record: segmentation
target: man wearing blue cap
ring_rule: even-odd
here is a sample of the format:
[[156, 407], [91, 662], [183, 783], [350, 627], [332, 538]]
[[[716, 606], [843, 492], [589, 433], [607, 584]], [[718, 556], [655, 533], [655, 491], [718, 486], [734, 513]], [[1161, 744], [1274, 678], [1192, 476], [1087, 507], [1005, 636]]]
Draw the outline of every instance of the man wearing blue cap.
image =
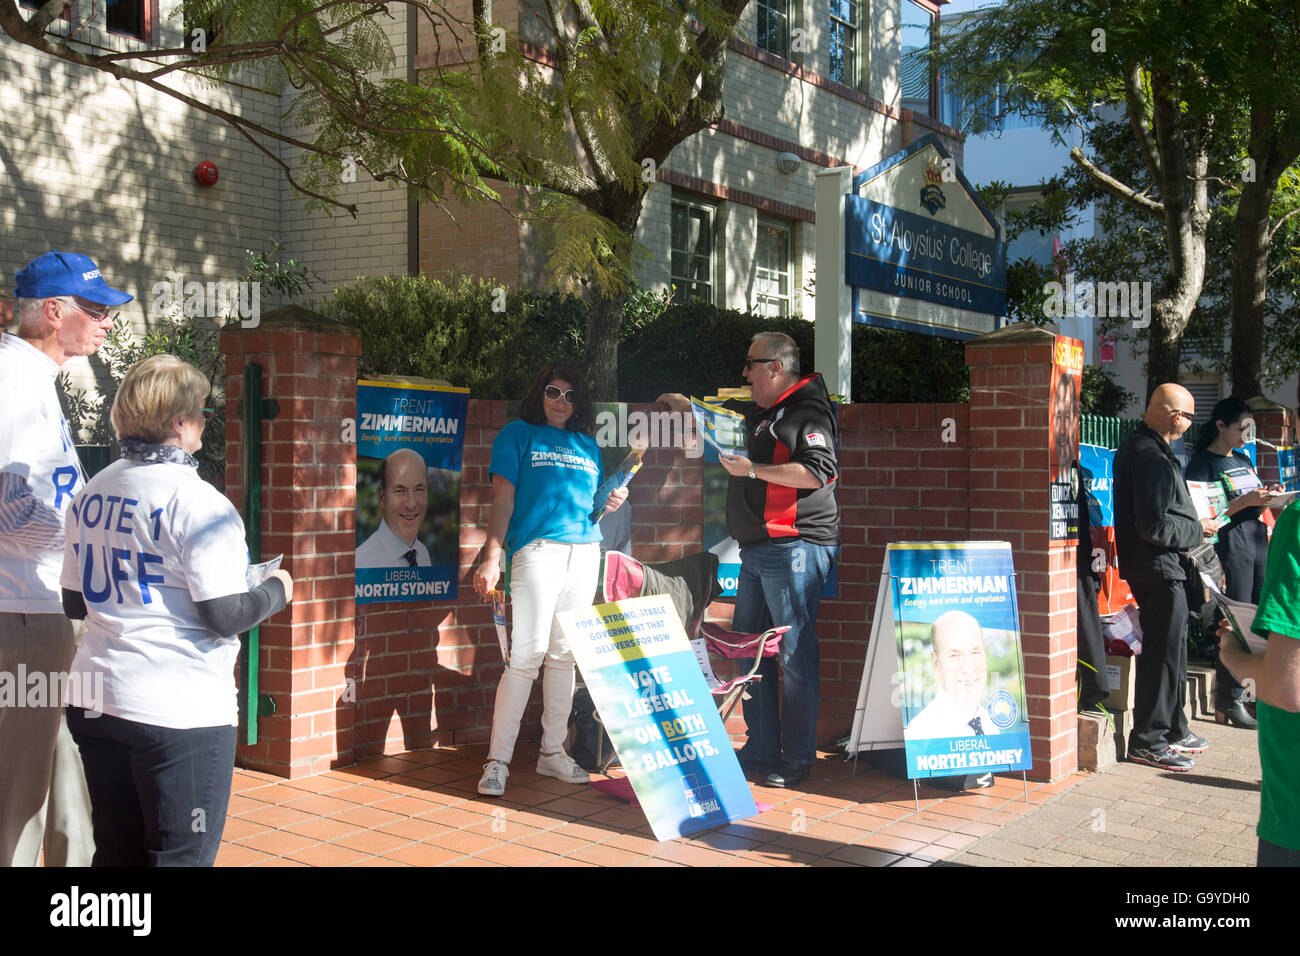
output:
[[55, 388], [55, 378], [69, 358], [94, 354], [112, 325], [111, 308], [129, 302], [133, 296], [108, 286], [94, 262], [86, 256], [52, 251], [34, 260], [16, 274], [16, 334], [0, 335], [0, 769], [0, 866], [36, 866], [44, 843], [46, 866], [89, 866], [94, 855], [89, 800], [79, 755], [63, 720], [63, 691], [80, 694], [84, 705], [94, 700], [93, 690], [65, 685], [77, 645], [73, 625], [63, 614], [59, 581], [63, 562], [65, 509], [86, 481]]

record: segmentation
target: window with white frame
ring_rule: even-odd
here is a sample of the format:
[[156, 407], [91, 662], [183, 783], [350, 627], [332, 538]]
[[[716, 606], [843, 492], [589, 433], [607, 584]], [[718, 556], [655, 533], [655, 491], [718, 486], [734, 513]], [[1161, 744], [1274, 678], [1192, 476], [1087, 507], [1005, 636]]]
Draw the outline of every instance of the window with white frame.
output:
[[828, 37], [829, 60], [828, 73], [829, 78], [844, 85], [852, 87], [857, 85], [859, 3], [855, 0], [829, 0], [829, 14]]
[[717, 205], [705, 200], [685, 195], [676, 195], [672, 203], [671, 222], [671, 281], [683, 300], [696, 300], [716, 304], [716, 286], [718, 237], [717, 232]]
[[791, 315], [792, 255], [794, 231], [790, 222], [759, 216], [756, 249], [755, 311], [766, 317], [785, 317]]
[[756, 45], [761, 49], [774, 55], [788, 59], [790, 55], [789, 45], [790, 27], [790, 0], [758, 0], [755, 4], [757, 25], [756, 30]]

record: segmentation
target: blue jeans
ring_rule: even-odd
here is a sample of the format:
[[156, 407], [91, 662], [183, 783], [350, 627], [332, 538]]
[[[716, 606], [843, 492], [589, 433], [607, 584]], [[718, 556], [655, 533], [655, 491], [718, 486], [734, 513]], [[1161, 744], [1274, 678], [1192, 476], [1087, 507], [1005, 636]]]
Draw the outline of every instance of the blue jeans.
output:
[[237, 733], [234, 725], [175, 730], [105, 715], [89, 716], [81, 708], [67, 707], [67, 724], [80, 750], [90, 796], [95, 843], [93, 866], [137, 867], [150, 866], [212, 866], [219, 848], [230, 796]]
[[1300, 867], [1300, 850], [1292, 850], [1259, 838], [1257, 854], [1257, 867]]
[[[779, 657], [764, 659], [758, 670], [763, 679], [752, 686], [743, 707], [748, 733], [745, 755], [748, 763], [760, 764], [783, 762], [794, 765], [809, 765], [817, 759], [816, 732], [820, 695], [820, 653], [814, 628], [823, 588], [840, 554], [840, 546], [816, 545], [797, 539], [779, 542], [769, 541], [742, 548], [733, 626], [737, 632], [760, 633], [772, 626], [791, 625], [782, 640]], [[781, 683], [778, 690], [778, 659]]]

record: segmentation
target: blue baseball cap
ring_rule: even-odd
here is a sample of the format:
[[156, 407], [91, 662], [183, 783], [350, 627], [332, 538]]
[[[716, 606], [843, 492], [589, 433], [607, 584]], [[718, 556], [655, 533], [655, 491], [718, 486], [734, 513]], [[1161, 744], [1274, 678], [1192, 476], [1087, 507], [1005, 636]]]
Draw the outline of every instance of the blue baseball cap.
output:
[[107, 284], [93, 260], [83, 255], [51, 251], [35, 259], [16, 274], [16, 297], [28, 299], [40, 299], [71, 295], [75, 295], [100, 305], [117, 306], [131, 301], [134, 297]]

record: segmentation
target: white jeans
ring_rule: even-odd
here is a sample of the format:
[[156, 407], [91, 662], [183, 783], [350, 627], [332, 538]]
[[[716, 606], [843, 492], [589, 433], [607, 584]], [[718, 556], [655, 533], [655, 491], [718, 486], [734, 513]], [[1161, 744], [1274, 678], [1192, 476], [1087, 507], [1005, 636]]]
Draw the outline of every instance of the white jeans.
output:
[[562, 750], [575, 687], [574, 664], [571, 649], [555, 617], [558, 612], [591, 607], [599, 575], [600, 543], [570, 544], [539, 538], [517, 551], [512, 559], [510, 584], [513, 615], [509, 664], [500, 681], [495, 700], [489, 758], [509, 763], [512, 757], [521, 721], [540, 667], [545, 662], [542, 690], [543, 703], [541, 752], [552, 753]]

